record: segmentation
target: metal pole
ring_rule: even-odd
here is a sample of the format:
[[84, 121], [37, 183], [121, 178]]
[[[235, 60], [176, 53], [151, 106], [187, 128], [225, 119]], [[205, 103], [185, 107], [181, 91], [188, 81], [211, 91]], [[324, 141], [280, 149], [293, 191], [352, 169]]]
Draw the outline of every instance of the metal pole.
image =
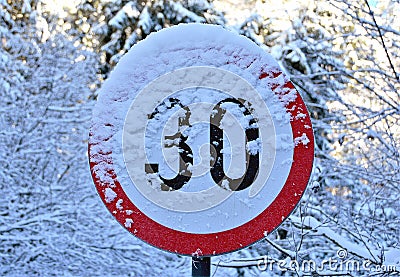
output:
[[192, 277], [210, 277], [211, 267], [211, 257], [192, 257]]

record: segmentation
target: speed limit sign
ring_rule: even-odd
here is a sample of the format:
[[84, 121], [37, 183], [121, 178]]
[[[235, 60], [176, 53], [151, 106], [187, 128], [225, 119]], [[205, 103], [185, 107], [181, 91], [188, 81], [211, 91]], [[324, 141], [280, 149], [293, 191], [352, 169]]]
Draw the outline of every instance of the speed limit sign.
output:
[[306, 188], [312, 168], [314, 152], [314, 141], [311, 123], [306, 107], [299, 94], [273, 58], [248, 39], [217, 26], [200, 24], [185, 24], [162, 30], [149, 36], [130, 50], [120, 61], [100, 90], [90, 132], [89, 151], [90, 168], [97, 191], [108, 209], [121, 225], [138, 238], [158, 248], [183, 255], [211, 256], [233, 251], [250, 245], [274, 230], [289, 216], [299, 201]]

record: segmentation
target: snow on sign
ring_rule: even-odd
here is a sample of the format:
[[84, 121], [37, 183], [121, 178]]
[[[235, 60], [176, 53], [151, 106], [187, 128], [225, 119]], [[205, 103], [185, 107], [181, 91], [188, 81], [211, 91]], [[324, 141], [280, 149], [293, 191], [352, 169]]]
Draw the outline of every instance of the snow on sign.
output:
[[186, 24], [162, 30], [149, 36], [130, 50], [120, 61], [100, 90], [90, 132], [89, 155], [91, 172], [100, 197], [114, 217], [130, 232], [147, 243], [164, 250], [181, 254], [212, 256], [243, 248], [261, 239], [276, 228], [292, 212], [306, 188], [313, 163], [313, 132], [306, 107], [299, 94], [273, 58], [248, 39], [217, 26], [198, 24]]

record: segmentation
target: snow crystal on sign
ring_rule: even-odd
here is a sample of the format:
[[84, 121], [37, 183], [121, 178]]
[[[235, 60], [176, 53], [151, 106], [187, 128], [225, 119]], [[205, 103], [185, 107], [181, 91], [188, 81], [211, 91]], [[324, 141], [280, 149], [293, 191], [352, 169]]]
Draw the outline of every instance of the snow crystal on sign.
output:
[[193, 251], [192, 256], [197, 257], [204, 255], [203, 254], [201, 249], [199, 248], [194, 252]]
[[122, 210], [123, 209], [122, 205], [123, 201], [122, 199], [119, 199], [116, 204], [116, 207], [118, 210]]
[[296, 119], [302, 119], [306, 118], [306, 114], [302, 113], [298, 113], [296, 116]]
[[295, 89], [287, 88], [283, 88], [282, 90], [277, 92], [278, 93], [282, 96], [280, 97], [281, 101], [284, 105], [285, 106], [289, 105], [290, 103], [295, 101], [297, 97], [297, 92]]
[[165, 139], [165, 146], [168, 147], [174, 146], [178, 146], [181, 139], [180, 138], [177, 138], [173, 139]]
[[305, 147], [310, 141], [306, 134], [304, 133], [303, 132], [302, 136], [298, 137], [297, 136], [294, 140], [296, 146], [300, 144], [303, 144]]
[[221, 187], [225, 189], [230, 191], [231, 190], [229, 185], [229, 181], [225, 179], [225, 181], [224, 179], [221, 183]]
[[134, 221], [130, 218], [126, 218], [125, 221], [124, 226], [127, 228], [131, 228]]
[[117, 196], [117, 194], [110, 188], [106, 188], [104, 192], [105, 197], [105, 201], [108, 203], [112, 202]]
[[252, 155], [255, 155], [260, 152], [262, 146], [262, 142], [260, 138], [256, 138], [258, 139], [247, 142], [246, 147], [247, 151]]

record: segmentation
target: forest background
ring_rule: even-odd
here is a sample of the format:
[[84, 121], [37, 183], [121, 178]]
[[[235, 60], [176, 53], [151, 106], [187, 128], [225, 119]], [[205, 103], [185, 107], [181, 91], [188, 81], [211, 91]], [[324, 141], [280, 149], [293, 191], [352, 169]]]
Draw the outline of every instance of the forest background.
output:
[[[316, 139], [316, 159], [309, 187], [293, 215], [272, 234], [263, 241], [237, 252], [213, 258], [212, 273], [216, 276], [388, 276], [400, 275], [400, 0], [359, 1], [351, 0], [288, 0], [214, 1], [200, 0], [166, 1], [87, 0], [77, 1], [35, 0], [0, 0], [0, 276], [190, 276], [190, 258], [162, 252], [129, 235], [106, 210], [96, 192], [90, 176], [87, 154], [88, 131], [98, 89], [122, 56], [134, 45], [152, 32], [180, 23], [195, 22], [217, 24], [248, 37], [276, 58], [304, 99], [311, 115]], [[269, 261], [314, 261], [318, 265], [328, 259], [361, 264], [368, 260], [370, 269], [342, 267], [319, 269], [312, 265], [307, 271], [291, 267], [289, 262], [282, 268], [261, 269], [257, 266], [266, 256]]]

